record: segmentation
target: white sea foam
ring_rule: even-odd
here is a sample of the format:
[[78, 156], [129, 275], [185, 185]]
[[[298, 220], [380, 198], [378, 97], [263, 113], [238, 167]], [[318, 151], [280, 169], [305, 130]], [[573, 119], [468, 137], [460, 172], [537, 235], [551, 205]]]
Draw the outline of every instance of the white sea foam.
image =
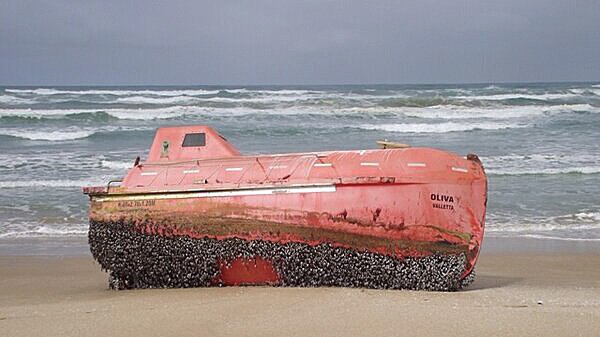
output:
[[488, 217], [486, 224], [486, 234], [490, 234], [493, 236], [513, 236], [532, 237], [548, 239], [575, 240], [600, 241], [600, 212], [587, 209], [577, 213], [552, 216], [522, 217], [524, 216], [501, 216], [499, 217], [492, 213]]
[[505, 119], [544, 116], [544, 115], [577, 111], [600, 113], [600, 108], [585, 104], [575, 104], [573, 105], [541, 106], [527, 106], [478, 108], [450, 105], [442, 105], [422, 108], [404, 107], [357, 107], [345, 108], [309, 106], [275, 107], [271, 109], [256, 109], [244, 107], [221, 108], [194, 106], [176, 105], [163, 108], [101, 109], [0, 109], [0, 116], [16, 116], [32, 118], [50, 118], [85, 113], [91, 113], [104, 112], [119, 119], [142, 120], [165, 119], [203, 114], [217, 115], [247, 115], [251, 114], [288, 115], [314, 114], [325, 115], [358, 115], [375, 117], [380, 114], [416, 117], [434, 119], [475, 119], [479, 118], [494, 119]]
[[86, 110], [64, 109], [0, 109], [0, 116], [15, 116], [35, 118], [40, 118], [48, 116], [62, 116], [71, 114], [76, 113], [91, 113], [96, 112], [101, 110]]
[[425, 123], [410, 123], [388, 124], [364, 124], [359, 126], [360, 128], [370, 130], [381, 130], [390, 132], [411, 133], [441, 133], [465, 131], [478, 130], [499, 130], [503, 129], [528, 127], [529, 125], [525, 124], [509, 123], [476, 122], [470, 123], [444, 122], [446, 123], [431, 124]]
[[18, 129], [14, 128], [6, 129], [0, 129], [0, 135], [5, 135], [29, 140], [50, 141], [68, 141], [87, 138], [97, 133], [123, 131], [136, 131], [153, 130], [154, 128], [148, 126], [136, 127], [127, 127], [107, 126], [109, 127], [85, 128], [85, 129], [73, 127], [59, 130], [47, 129]]
[[548, 100], [556, 100], [573, 98], [579, 96], [578, 94], [570, 93], [552, 93], [536, 94], [514, 93], [505, 93], [501, 94], [481, 95], [456, 96], [453, 98], [472, 101], [479, 100], [498, 100], [521, 99]]
[[199, 113], [205, 110], [204, 108], [189, 107], [181, 106], [183, 107], [176, 106], [162, 109], [113, 109], [105, 110], [104, 112], [119, 119], [140, 120], [144, 120], [165, 119], [178, 117], [189, 114], [194, 114]]
[[133, 167], [133, 162], [129, 161], [130, 162], [119, 161], [101, 160], [101, 166], [107, 168], [115, 170], [127, 170]]
[[274, 95], [302, 95], [315, 93], [320, 92], [315, 90], [291, 89], [272, 90], [258, 89], [253, 89], [241, 88], [239, 89], [224, 89], [223, 91], [230, 93], [247, 93], [251, 94]]
[[513, 154], [487, 157], [483, 156], [481, 158], [486, 168], [486, 172], [491, 175], [546, 175], [569, 174], [596, 174], [600, 173], [600, 157], [592, 153], [579, 153], [572, 152], [568, 153], [551, 153], [547, 154], [541, 153], [533, 153], [525, 155]]
[[325, 96], [307, 96], [304, 95], [300, 96], [269, 96], [243, 97], [213, 97], [202, 99], [202, 101], [207, 102], [235, 103], [267, 103], [290, 102], [300, 102], [304, 100], [319, 98], [323, 98]]
[[536, 168], [532, 167], [528, 168], [487, 168], [486, 172], [491, 175], [545, 175], [568, 174], [596, 174], [600, 173], [600, 166], [579, 166], [577, 167], [546, 168]]
[[600, 222], [600, 212], [582, 212], [574, 214], [575, 217], [581, 220], [591, 220]]
[[119, 103], [134, 104], [177, 104], [190, 103], [195, 102], [200, 100], [199, 98], [191, 96], [177, 96], [163, 97], [155, 98], [157, 97], [139, 96], [132, 96], [128, 97], [120, 97], [115, 100]]
[[222, 91], [227, 93], [236, 94], [281, 95], [302, 95], [317, 92], [312, 90], [300, 90], [287, 89], [275, 90], [253, 89], [242, 88], [234, 89], [195, 89], [173, 90], [162, 90], [158, 89], [154, 90], [114, 90], [104, 89], [82, 90], [64, 90], [49, 88], [38, 88], [36, 89], [5, 89], [5, 92], [22, 95], [29, 94], [44, 96], [55, 95], [102, 95], [125, 96], [137, 95], [140, 96], [200, 96], [215, 95]]
[[509, 223], [495, 223], [492, 221], [488, 221], [488, 225], [485, 230], [490, 233], [497, 232], [525, 233], [538, 232], [543, 232], [562, 231], [566, 230], [571, 231], [596, 229], [600, 229], [600, 223], [561, 224], [553, 223], [553, 218], [548, 218], [548, 219], [533, 223], [529, 222], [525, 219], [525, 222], [521, 222], [517, 221]]
[[581, 238], [563, 237], [550, 235], [530, 234], [521, 235], [522, 237], [538, 239], [550, 240], [571, 241], [575, 241], [594, 242], [600, 242], [600, 238]]
[[100, 89], [94, 90], [63, 90], [43, 88], [36, 89], [7, 89], [4, 91], [17, 94], [31, 94], [44, 96], [65, 94], [72, 95], [111, 95], [118, 96], [141, 95], [166, 96], [182, 96], [213, 95], [219, 93], [219, 90], [190, 89], [182, 90], [104, 90]]
[[7, 188], [28, 188], [32, 187], [36, 188], [41, 187], [51, 187], [58, 188], [65, 187], [69, 188], [76, 187], [81, 187], [99, 185], [103, 185], [107, 182], [102, 179], [96, 178], [91, 179], [69, 180], [68, 179], [50, 180], [26, 180], [4, 181], [0, 181], [0, 188], [6, 189]]
[[0, 103], [6, 104], [10, 104], [19, 105], [33, 103], [33, 101], [29, 99], [25, 99], [8, 95], [0, 95]]
[[61, 117], [71, 115], [87, 113], [94, 113], [103, 112], [120, 119], [142, 120], [163, 119], [178, 117], [189, 114], [191, 115], [214, 110], [211, 108], [189, 106], [172, 106], [164, 108], [144, 109], [135, 108], [137, 109], [0, 109], [0, 116], [14, 116], [40, 119], [44, 118]]
[[471, 119], [476, 118], [499, 119], [519, 118], [541, 116], [551, 114], [580, 111], [600, 113], [600, 108], [594, 107], [589, 104], [573, 104], [569, 105], [543, 106], [528, 106], [496, 107], [483, 108], [475, 107], [468, 107], [452, 105], [444, 105], [421, 108], [402, 108], [397, 110], [405, 115], [414, 117], [446, 119]]
[[46, 131], [24, 130], [17, 129], [13, 130], [0, 130], [0, 135], [6, 135], [24, 139], [34, 140], [57, 141], [63, 141], [80, 139], [89, 137], [97, 131], [90, 130], [82, 130], [60, 131]]
[[54, 224], [52, 225], [23, 225], [21, 229], [14, 230], [0, 233], [0, 238], [16, 238], [39, 237], [78, 237], [87, 235], [88, 231], [88, 224], [72, 224], [68, 225], [60, 224]]
[[[509, 238], [516, 237], [537, 239], [546, 240], [574, 241], [591, 242], [600, 242], [600, 237], [589, 237], [588, 235], [582, 234], [575, 236], [572, 234], [567, 232], [557, 233], [550, 231], [544, 233], [540, 233], [536, 234], [525, 232], [511, 232], [493, 231], [486, 228], [486, 236], [493, 237], [502, 237]], [[594, 228], [594, 230], [598, 228]]]

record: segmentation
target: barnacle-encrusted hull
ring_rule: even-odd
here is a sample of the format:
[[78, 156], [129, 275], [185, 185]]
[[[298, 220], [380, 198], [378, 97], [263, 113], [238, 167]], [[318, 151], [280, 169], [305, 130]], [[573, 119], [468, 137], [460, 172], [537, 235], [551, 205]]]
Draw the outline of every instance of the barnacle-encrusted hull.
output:
[[[419, 257], [408, 257], [401, 259], [386, 255], [338, 247], [325, 243], [314, 245], [294, 242], [280, 243], [261, 240], [246, 240], [235, 238], [219, 240], [204, 237], [196, 239], [185, 236], [160, 236], [139, 232], [128, 222], [112, 222], [104, 223], [91, 221], [90, 226], [89, 241], [92, 253], [101, 266], [110, 273], [109, 286], [114, 289], [172, 287], [201, 287], [226, 285], [228, 280], [222, 278], [222, 269], [231, 268], [231, 261], [241, 261], [246, 275], [250, 271], [265, 277], [259, 283], [272, 285], [305, 287], [330, 286], [388, 289], [405, 289], [446, 291], [457, 290], [471, 283], [474, 276], [473, 271], [463, 278], [467, 261], [465, 253], [437, 254]], [[268, 265], [261, 264], [262, 261], [271, 261]]]

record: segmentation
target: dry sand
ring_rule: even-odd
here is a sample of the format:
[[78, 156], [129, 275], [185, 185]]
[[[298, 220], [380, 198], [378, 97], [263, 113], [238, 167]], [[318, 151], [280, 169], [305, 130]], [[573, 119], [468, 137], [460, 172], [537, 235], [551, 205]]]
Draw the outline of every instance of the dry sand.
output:
[[196, 289], [168, 289], [113, 291], [107, 289], [106, 276], [90, 257], [26, 257], [0, 256], [0, 336], [315, 336], [600, 336], [600, 253], [571, 254], [499, 253], [482, 253], [478, 266], [478, 279], [468, 290], [453, 293], [365, 290], [361, 289], [240, 287]]

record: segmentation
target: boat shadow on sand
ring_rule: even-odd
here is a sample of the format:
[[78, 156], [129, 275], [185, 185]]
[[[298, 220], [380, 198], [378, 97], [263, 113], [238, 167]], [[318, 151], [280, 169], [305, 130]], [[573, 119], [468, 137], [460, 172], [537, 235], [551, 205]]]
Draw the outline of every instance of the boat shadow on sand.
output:
[[463, 288], [460, 292], [467, 292], [488, 289], [500, 288], [508, 286], [519, 282], [523, 280], [523, 278], [517, 277], [512, 277], [500, 276], [489, 273], [477, 273], [475, 279], [473, 283], [467, 287]]

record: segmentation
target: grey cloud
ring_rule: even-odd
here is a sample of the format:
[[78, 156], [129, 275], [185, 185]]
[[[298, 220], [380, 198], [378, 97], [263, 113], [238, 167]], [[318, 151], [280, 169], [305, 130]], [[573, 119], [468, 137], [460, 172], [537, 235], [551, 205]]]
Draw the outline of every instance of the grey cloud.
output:
[[596, 80], [600, 77], [600, 1], [486, 1], [476, 0], [454, 1], [342, 1], [293, 1], [239, 0], [211, 1], [21, 1], [5, 0], [0, 3], [0, 84], [18, 85], [97, 84], [237, 84], [408, 83], [529, 81], [575, 81]]

